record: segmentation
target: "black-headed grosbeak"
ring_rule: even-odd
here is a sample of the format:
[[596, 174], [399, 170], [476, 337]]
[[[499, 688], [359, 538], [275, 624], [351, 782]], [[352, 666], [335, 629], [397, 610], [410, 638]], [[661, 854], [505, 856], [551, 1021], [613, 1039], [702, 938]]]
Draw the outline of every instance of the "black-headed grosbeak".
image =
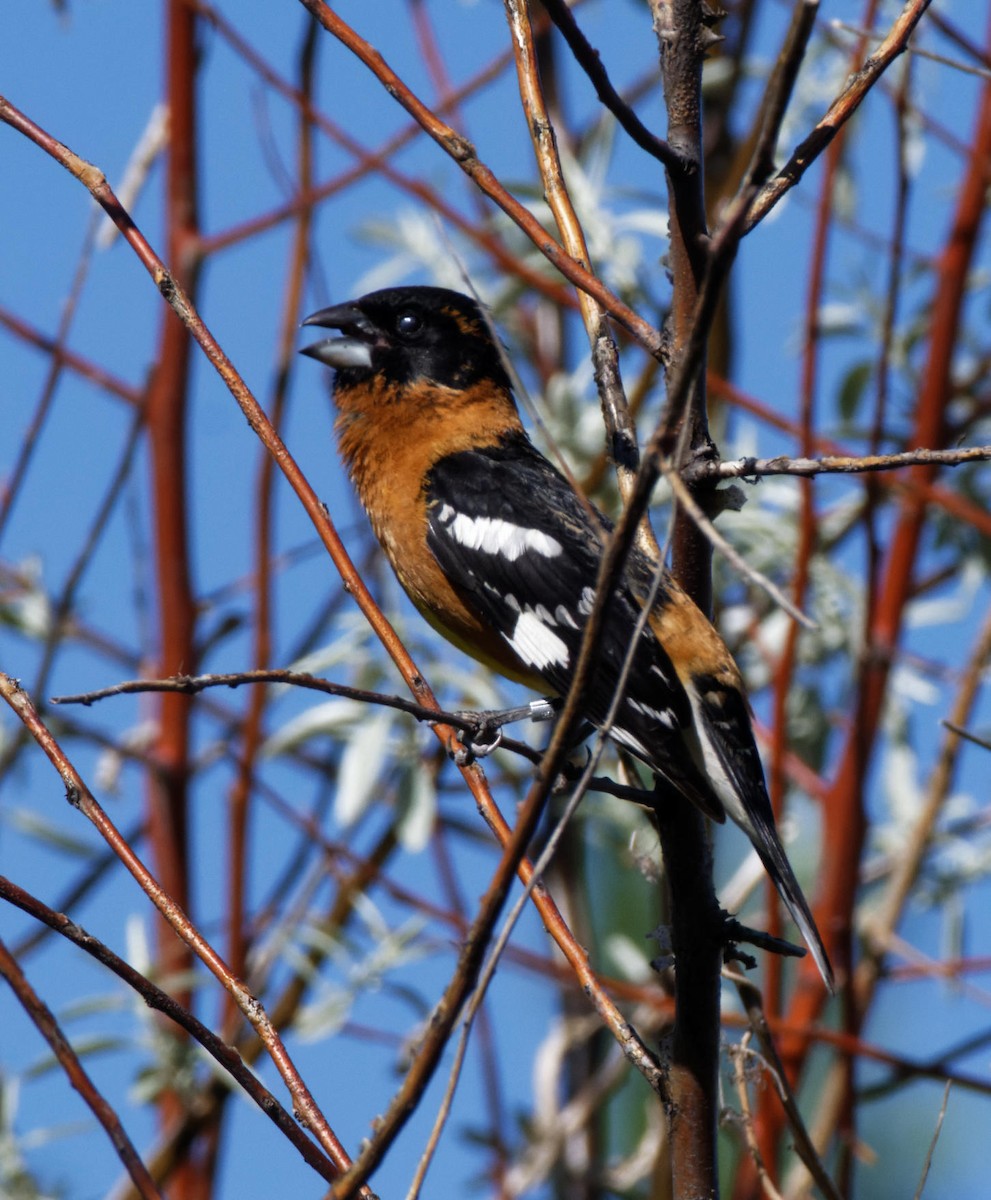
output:
[[[566, 694], [592, 604], [600, 557], [612, 524], [586, 501], [530, 441], [522, 425], [499, 348], [477, 303], [460, 293], [433, 287], [404, 287], [380, 291], [315, 313], [303, 323], [338, 330], [343, 334], [308, 347], [302, 352], [335, 369], [336, 428], [341, 455], [376, 534], [400, 582], [419, 611], [446, 638], [485, 664], [543, 693]], [[717, 631], [666, 570], [637, 645], [610, 735], [717, 822], [729, 815], [746, 832], [808, 944], [825, 981], [832, 988], [832, 971], [811, 913], [778, 838], [739, 671]], [[588, 718], [604, 723], [658, 566], [634, 547], [609, 610], [587, 696]]]

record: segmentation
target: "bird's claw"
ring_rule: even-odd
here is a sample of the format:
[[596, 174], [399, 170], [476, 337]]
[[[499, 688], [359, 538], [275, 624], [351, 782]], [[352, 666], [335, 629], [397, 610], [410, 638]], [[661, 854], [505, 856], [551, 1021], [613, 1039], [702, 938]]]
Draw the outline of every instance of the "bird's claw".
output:
[[[479, 728], [476, 734], [471, 737], [469, 745], [472, 755], [477, 758], [482, 758], [486, 757], [496, 750], [503, 740], [503, 729], [497, 726], [493, 731], [491, 725], [483, 724]], [[494, 735], [490, 741], [481, 740], [481, 734], [486, 734], [491, 730]]]

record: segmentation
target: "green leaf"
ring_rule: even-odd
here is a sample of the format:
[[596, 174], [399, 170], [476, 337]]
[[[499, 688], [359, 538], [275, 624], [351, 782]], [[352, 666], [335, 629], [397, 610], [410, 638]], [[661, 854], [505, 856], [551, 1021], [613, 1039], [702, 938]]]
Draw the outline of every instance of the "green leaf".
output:
[[838, 396], [838, 408], [842, 421], [847, 424], [853, 422], [857, 415], [868, 386], [873, 377], [874, 365], [872, 361], [868, 360], [856, 364], [848, 371], [841, 383]]

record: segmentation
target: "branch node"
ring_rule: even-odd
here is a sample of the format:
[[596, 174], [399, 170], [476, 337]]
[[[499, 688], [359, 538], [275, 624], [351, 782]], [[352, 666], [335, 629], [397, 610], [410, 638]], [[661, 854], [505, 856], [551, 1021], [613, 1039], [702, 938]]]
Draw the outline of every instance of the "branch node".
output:
[[765, 932], [744, 925], [729, 914], [724, 914], [724, 937], [725, 941], [724, 958], [726, 962], [739, 961], [751, 969], [757, 965], [753, 958], [739, 950], [738, 943], [745, 943], [771, 953], [786, 957], [803, 958], [806, 954], [805, 948]]

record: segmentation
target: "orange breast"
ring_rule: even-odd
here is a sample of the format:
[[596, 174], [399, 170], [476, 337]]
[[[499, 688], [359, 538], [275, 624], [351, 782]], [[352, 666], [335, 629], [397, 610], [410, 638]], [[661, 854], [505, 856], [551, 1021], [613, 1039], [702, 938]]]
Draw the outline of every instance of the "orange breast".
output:
[[337, 425], [341, 454], [376, 535], [401, 585], [426, 620], [453, 644], [487, 666], [540, 692], [547, 692], [542, 680], [518, 660], [502, 637], [483, 622], [450, 583], [427, 546], [426, 479], [432, 466], [445, 455], [497, 442], [504, 429], [521, 426], [513, 404], [498, 388], [478, 388], [471, 394], [438, 387], [423, 388], [412, 396], [385, 385], [350, 390], [337, 396], [340, 412]]

